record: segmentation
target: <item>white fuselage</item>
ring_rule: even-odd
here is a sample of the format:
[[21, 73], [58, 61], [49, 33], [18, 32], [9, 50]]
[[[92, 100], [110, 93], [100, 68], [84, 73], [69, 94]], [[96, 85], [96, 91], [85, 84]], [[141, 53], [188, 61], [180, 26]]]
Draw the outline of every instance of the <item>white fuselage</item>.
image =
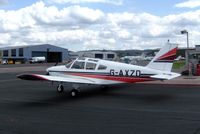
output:
[[[71, 65], [64, 65], [51, 67], [47, 69], [47, 73], [48, 71], [50, 76], [58, 76], [72, 78], [76, 78], [81, 80], [84, 79], [95, 81], [96, 84], [100, 84], [105, 85], [109, 84], [126, 83], [131, 83], [147, 81], [156, 80], [150, 77], [156, 75], [162, 74], [168, 72], [165, 72], [145, 67], [138, 66], [134, 65], [116, 62], [111, 61], [101, 60], [100, 59], [96, 60], [97, 59], [89, 60], [92, 58], [87, 58], [83, 60], [76, 59], [78, 60], [73, 61]], [[85, 66], [81, 68], [77, 68], [74, 64], [81, 63]], [[95, 67], [88, 69], [87, 66], [92, 64], [95, 64]]]

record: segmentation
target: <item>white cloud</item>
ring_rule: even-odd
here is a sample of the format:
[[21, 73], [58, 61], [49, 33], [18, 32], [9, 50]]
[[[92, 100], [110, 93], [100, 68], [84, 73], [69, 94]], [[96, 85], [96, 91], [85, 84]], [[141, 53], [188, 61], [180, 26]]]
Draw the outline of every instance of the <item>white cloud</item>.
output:
[[74, 4], [90, 3], [103, 3], [117, 5], [122, 5], [123, 4], [123, 0], [44, 0], [44, 1], [49, 3], [52, 4], [52, 3], [63, 4], [67, 3]]
[[46, 6], [45, 3], [41, 2], [37, 2], [37, 3], [31, 6], [30, 9], [33, 12], [29, 13], [39, 22], [37, 23], [42, 23], [48, 25], [53, 25], [57, 26], [59, 25], [71, 27], [71, 26], [73, 27], [77, 25], [81, 26], [83, 25], [87, 25], [98, 22], [103, 16], [104, 18], [104, 13], [102, 12], [103, 11], [90, 9], [86, 7], [74, 6], [67, 7], [60, 10], [55, 6]]
[[128, 30], [124, 29], [119, 31], [118, 30], [118, 34], [117, 32], [119, 38], [123, 39], [125, 39], [123, 40], [128, 39], [126, 40], [131, 39], [131, 37], [132, 37], [130, 32]]
[[3, 5], [8, 4], [8, 0], [0, 0], [0, 5]]
[[60, 8], [54, 5], [47, 5], [41, 1], [27, 7], [16, 10], [0, 10], [0, 46], [17, 45], [27, 45], [47, 43], [67, 48], [71, 50], [98, 49], [132, 49], [136, 48], [138, 49], [157, 48], [159, 47], [170, 38], [170, 40], [182, 44], [181, 46], [185, 46], [185, 36], [180, 34], [181, 29], [186, 29], [189, 31], [190, 39], [190, 45], [200, 44], [198, 40], [200, 33], [200, 10], [193, 11], [177, 14], [172, 14], [161, 17], [147, 13], [136, 13], [130, 12], [106, 13], [100, 10], [86, 7], [74, 6], [76, 5]]
[[175, 15], [169, 15], [164, 17], [163, 20], [164, 21], [172, 25], [181, 26], [192, 26], [199, 25], [200, 23], [200, 10], [195, 10], [197, 11], [192, 11], [179, 14]]
[[200, 7], [200, 0], [188, 0], [186, 1], [181, 3], [177, 3], [175, 6], [175, 7], [182, 8], [193, 8]]
[[84, 23], [92, 23], [102, 20], [103, 16], [104, 18], [104, 14], [103, 12], [99, 10], [95, 10], [87, 8], [82, 8], [79, 6], [74, 6], [70, 8], [71, 12], [70, 10], [71, 14], [69, 15], [75, 19], [79, 20], [79, 22]]
[[0, 10], [0, 30], [9, 31], [16, 31], [23, 27], [32, 27], [36, 25], [45, 25], [71, 27], [73, 28], [77, 26], [80, 27], [83, 25], [89, 25], [94, 23], [98, 23], [98, 21], [103, 20], [104, 14], [103, 12], [99, 10], [95, 10], [87, 8], [88, 7], [72, 6], [68, 7], [61, 10], [54, 6], [50, 6], [48, 7], [42, 2], [38, 2], [28, 7], [17, 10], [9, 11]]
[[7, 33], [0, 33], [0, 43], [1, 45], [6, 44], [11, 40], [11, 35]]
[[102, 49], [100, 50], [107, 49], [116, 49], [115, 39], [110, 38], [110, 39], [105, 40], [100, 38], [95, 38], [97, 39], [88, 40], [84, 42], [83, 46], [83, 50], [93, 50]]
[[146, 32], [146, 35], [149, 35], [153, 37], [161, 36], [167, 34], [168, 30], [169, 27], [167, 27], [157, 24], [152, 24], [148, 25], [145, 29], [145, 30], [144, 32], [143, 30], [144, 36]]

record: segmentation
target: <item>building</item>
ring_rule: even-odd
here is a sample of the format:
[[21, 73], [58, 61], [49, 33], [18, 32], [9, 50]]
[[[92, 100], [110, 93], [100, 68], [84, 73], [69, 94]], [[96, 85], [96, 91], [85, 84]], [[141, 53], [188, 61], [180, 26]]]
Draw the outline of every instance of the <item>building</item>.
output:
[[[198, 74], [197, 73], [197, 67], [199, 66], [200, 62], [200, 45], [196, 45], [194, 49], [192, 49], [186, 50], [185, 53], [186, 53], [188, 50], [188, 55], [186, 54], [184, 55], [186, 55], [186, 60], [188, 57], [189, 65], [189, 69], [192, 73], [194, 75]], [[187, 62], [186, 65], [188, 65]], [[187, 66], [186, 68], [188, 68]]]
[[9, 47], [1, 48], [0, 49], [2, 52], [2, 59], [10, 61], [11, 63], [20, 62], [27, 62], [30, 58], [35, 57], [39, 57], [43, 56], [46, 58], [46, 62], [62, 62], [69, 59], [68, 49], [63, 48], [48, 44], [41, 44], [43, 45], [38, 45], [20, 46], [13, 46]]
[[71, 59], [77, 58], [80, 57], [84, 57], [95, 58], [107, 60], [116, 60], [117, 58], [117, 54], [115, 52], [103, 50], [102, 51], [98, 50], [93, 50], [89, 51], [84, 51], [74, 52], [70, 52], [70, 55]]

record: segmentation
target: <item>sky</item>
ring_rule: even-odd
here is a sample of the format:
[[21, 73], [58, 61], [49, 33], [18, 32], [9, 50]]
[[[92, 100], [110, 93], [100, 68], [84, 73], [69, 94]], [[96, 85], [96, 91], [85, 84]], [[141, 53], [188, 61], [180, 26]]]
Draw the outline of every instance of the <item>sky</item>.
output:
[[189, 43], [190, 47], [194, 47], [196, 45], [200, 45], [200, 0], [167, 0], [163, 1], [159, 0], [153, 0], [149, 1], [145, 0], [0, 0], [0, 47], [45, 44], [50, 44], [66, 48], [72, 51], [105, 49], [112, 50], [144, 49], [160, 48], [169, 39], [173, 43], [178, 43], [180, 47], [186, 47], [186, 35], [181, 35], [180, 30], [187, 30], [189, 34]]

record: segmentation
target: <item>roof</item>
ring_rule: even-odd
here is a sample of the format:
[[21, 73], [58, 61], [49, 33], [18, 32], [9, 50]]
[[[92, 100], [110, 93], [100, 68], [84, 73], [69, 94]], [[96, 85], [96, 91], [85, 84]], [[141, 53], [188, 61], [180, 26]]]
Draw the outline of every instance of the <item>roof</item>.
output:
[[[33, 47], [38, 46], [47, 45], [55, 47], [59, 47], [60, 46], [57, 46], [49, 44], [40, 44], [36, 45], [27, 45], [15, 46], [1, 47], [0, 50], [8, 50], [13, 49], [22, 48]], [[67, 48], [62, 48], [64, 49], [65, 49]], [[63, 47], [60, 47], [61, 48]]]
[[116, 53], [114, 51], [110, 50], [87, 50], [83, 51], [77, 51], [80, 52], [87, 52], [91, 53], [96, 52], [94, 53], [98, 52], [103, 53], [101, 52], [105, 53], [103, 52], [107, 53], [106, 52], [112, 53]]

